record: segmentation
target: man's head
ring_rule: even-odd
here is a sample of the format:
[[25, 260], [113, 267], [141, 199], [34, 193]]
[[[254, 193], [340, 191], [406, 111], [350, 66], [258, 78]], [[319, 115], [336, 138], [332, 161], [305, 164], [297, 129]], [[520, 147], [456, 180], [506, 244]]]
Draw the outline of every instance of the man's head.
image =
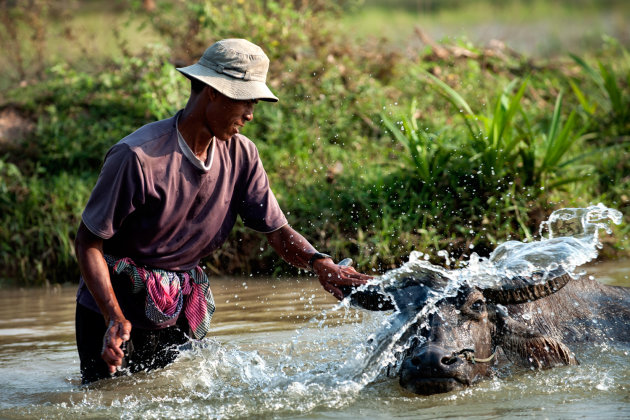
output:
[[262, 100], [276, 102], [278, 99], [266, 85], [266, 77], [270, 61], [260, 47], [244, 39], [226, 39], [216, 42], [207, 49], [197, 63], [186, 67], [177, 69], [191, 80], [203, 82], [229, 98], [237, 100]]
[[222, 94], [212, 87], [207, 87], [201, 94], [207, 96], [204, 107], [205, 120], [208, 128], [215, 137], [220, 140], [227, 140], [238, 133], [245, 124], [253, 119], [254, 106], [258, 101], [257, 99], [245, 100], [240, 100], [232, 99]]

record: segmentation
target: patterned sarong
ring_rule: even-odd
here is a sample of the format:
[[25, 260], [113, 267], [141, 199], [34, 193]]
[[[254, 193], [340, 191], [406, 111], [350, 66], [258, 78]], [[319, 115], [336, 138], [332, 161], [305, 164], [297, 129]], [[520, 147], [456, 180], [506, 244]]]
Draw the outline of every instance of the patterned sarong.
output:
[[147, 294], [145, 308], [145, 316], [157, 325], [178, 318], [183, 306], [185, 315], [194, 338], [199, 339], [203, 338], [209, 330], [211, 318], [215, 309], [214, 300], [209, 285], [208, 277], [199, 266], [184, 272], [180, 272], [137, 266], [131, 258], [118, 258], [105, 254], [105, 260], [110, 268], [117, 274], [127, 274], [133, 282], [132, 294], [145, 290]]

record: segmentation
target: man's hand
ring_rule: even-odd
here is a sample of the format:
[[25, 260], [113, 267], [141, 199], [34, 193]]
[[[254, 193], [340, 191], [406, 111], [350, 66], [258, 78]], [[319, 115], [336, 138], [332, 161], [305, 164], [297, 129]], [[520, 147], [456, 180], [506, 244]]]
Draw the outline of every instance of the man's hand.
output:
[[114, 373], [119, 365], [121, 367], [124, 354], [121, 345], [130, 338], [131, 324], [124, 316], [113, 289], [107, 265], [103, 253], [103, 239], [95, 235], [81, 222], [75, 241], [75, 250], [83, 278], [104, 317], [108, 323], [108, 327], [104, 336], [101, 356], [108, 366], [110, 373]]
[[131, 323], [127, 320], [123, 318], [118, 320], [110, 320], [109, 324], [104, 336], [101, 356], [108, 366], [110, 374], [116, 372], [117, 368], [122, 365], [122, 361], [124, 357], [124, 353], [121, 348], [122, 344], [130, 339]]
[[312, 269], [317, 274], [324, 289], [334, 295], [337, 299], [341, 300], [345, 297], [338, 286], [345, 286], [356, 287], [364, 284], [373, 277], [359, 273], [353, 268], [349, 266], [335, 264], [331, 258], [316, 259], [309, 267], [309, 260], [317, 251], [305, 238], [288, 225], [284, 225], [283, 227], [267, 234], [267, 238], [270, 244], [277, 253], [288, 262], [297, 267], [304, 269]]
[[338, 286], [348, 286], [357, 287], [366, 283], [373, 277], [357, 272], [352, 266], [340, 266], [334, 263], [330, 258], [316, 260], [313, 264], [313, 270], [318, 276], [320, 282], [325, 290], [334, 295], [337, 299], [341, 300], [345, 297]]

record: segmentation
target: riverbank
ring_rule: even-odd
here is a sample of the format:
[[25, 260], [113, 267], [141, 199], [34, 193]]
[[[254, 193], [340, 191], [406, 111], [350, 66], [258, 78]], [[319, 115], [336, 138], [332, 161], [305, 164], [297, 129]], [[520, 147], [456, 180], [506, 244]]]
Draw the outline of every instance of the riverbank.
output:
[[[291, 224], [320, 248], [340, 258], [352, 256], [362, 271], [378, 273], [400, 264], [413, 249], [425, 252], [436, 264], [443, 261], [436, 252], [446, 250], [454, 260], [465, 260], [472, 250], [483, 256], [506, 240], [535, 238], [540, 224], [555, 208], [583, 207], [600, 202], [622, 211], [625, 220], [604, 240], [603, 259], [630, 256], [630, 56], [620, 40], [604, 36], [589, 49], [560, 51], [549, 57], [526, 56], [499, 42], [477, 45], [461, 39], [445, 39], [440, 43], [418, 26], [399, 50], [377, 38], [348, 38], [348, 12], [326, 2], [299, 9], [253, 1], [236, 10], [223, 1], [205, 9], [193, 0], [144, 15], [150, 34], [168, 43], [123, 49], [106, 60], [75, 66], [63, 60], [44, 66], [42, 74], [13, 82], [14, 88], [3, 91], [0, 114], [23, 131], [0, 140], [0, 279], [25, 286], [78, 278], [72, 243], [81, 212], [97, 176], [105, 151], [116, 141], [147, 122], [170, 116], [185, 103], [189, 86], [173, 67], [195, 60], [209, 40], [230, 36], [246, 37], [264, 46], [272, 61], [270, 84], [281, 100], [278, 104], [258, 104], [254, 120], [244, 132], [258, 147], [276, 195]], [[262, 237], [238, 225], [225, 246], [204, 262], [208, 272], [227, 274], [295, 273], [287, 264], [278, 261]]]

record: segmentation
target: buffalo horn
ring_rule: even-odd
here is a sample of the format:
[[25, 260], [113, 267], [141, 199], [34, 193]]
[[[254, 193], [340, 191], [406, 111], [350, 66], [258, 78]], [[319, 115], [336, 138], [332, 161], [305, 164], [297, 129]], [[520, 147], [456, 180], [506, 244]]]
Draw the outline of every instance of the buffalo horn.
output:
[[546, 279], [543, 272], [536, 272], [529, 276], [518, 276], [510, 279], [506, 278], [502, 279], [499, 284], [493, 287], [484, 289], [483, 293], [487, 300], [495, 303], [504, 304], [517, 304], [536, 300], [547, 296], [556, 292], [566, 285], [572, 277], [561, 268], [548, 272]]

